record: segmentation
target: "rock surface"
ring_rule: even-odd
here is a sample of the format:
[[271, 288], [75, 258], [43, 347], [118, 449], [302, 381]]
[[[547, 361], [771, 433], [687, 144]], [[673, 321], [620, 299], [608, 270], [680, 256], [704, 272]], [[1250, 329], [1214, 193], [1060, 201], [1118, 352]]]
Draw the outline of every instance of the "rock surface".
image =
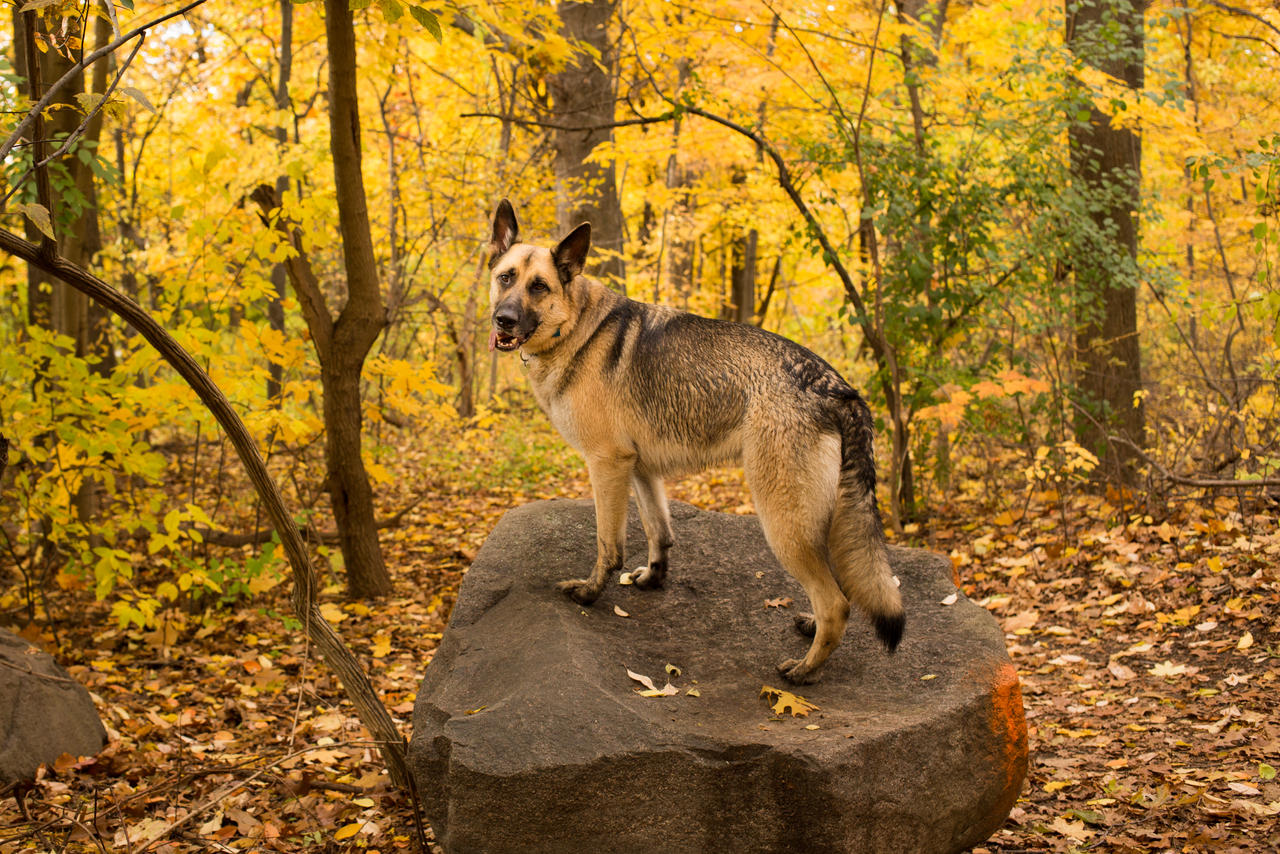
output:
[[88, 692], [48, 655], [15, 635], [0, 629], [0, 788], [14, 782], [33, 779], [39, 765], [53, 762], [64, 753], [79, 756], [93, 756], [106, 744], [106, 733]]
[[[594, 512], [589, 500], [533, 503], [509, 512], [492, 532], [465, 578], [455, 610], [417, 698], [409, 760], [429, 819], [446, 852], [959, 852], [987, 838], [1007, 818], [1027, 771], [1027, 740], [1019, 683], [994, 618], [964, 597], [942, 604], [955, 591], [949, 560], [921, 550], [892, 549], [891, 560], [901, 583], [908, 619], [904, 643], [889, 657], [857, 614], [817, 684], [796, 691], [819, 708], [806, 717], [776, 716], [760, 693], [764, 685], [787, 689], [773, 668], [809, 644], [793, 629], [793, 617], [808, 605], [798, 585], [776, 564], [755, 518], [706, 513], [681, 503], [672, 506], [676, 543], [665, 588], [650, 592], [612, 582], [592, 608], [583, 608], [552, 589], [556, 580], [585, 574], [595, 557]], [[674, 696], [642, 697], [627, 669], [680, 689]], [[644, 538], [632, 507], [627, 568], [644, 564]], [[765, 603], [790, 597], [791, 606]]]

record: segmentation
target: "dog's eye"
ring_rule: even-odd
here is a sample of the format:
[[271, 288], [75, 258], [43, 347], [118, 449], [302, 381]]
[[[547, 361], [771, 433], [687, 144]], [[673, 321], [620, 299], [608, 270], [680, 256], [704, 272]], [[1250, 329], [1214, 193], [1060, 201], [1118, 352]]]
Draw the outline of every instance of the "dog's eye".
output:
[[529, 286], [529, 292], [536, 294], [544, 294], [549, 292], [550, 288], [544, 280], [540, 279], [535, 279]]
[[514, 273], [507, 271], [499, 274], [497, 278], [500, 284], [504, 286], [510, 285], [514, 278]]

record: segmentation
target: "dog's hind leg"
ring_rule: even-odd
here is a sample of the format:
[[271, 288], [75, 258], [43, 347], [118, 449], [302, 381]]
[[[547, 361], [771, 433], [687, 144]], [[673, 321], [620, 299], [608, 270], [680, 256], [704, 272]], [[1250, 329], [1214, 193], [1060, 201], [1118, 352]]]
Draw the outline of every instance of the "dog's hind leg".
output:
[[669, 510], [663, 481], [661, 477], [637, 470], [632, 476], [640, 514], [648, 544], [648, 562], [646, 567], [632, 574], [633, 583], [638, 587], [649, 589], [660, 587], [668, 571], [668, 552], [674, 542]]
[[779, 562], [804, 588], [813, 608], [813, 640], [803, 659], [788, 659], [777, 666], [780, 673], [790, 682], [801, 684], [816, 681], [823, 664], [842, 639], [851, 607], [829, 568], [827, 549], [827, 536], [836, 495], [839, 455], [838, 437], [827, 434], [796, 442], [776, 442], [770, 448], [745, 449], [744, 466], [766, 538]]
[[611, 574], [622, 567], [625, 545], [625, 529], [630, 477], [635, 463], [634, 455], [615, 454], [588, 459], [587, 463], [595, 502], [597, 534], [597, 558], [590, 576], [584, 579], [571, 579], [559, 582], [557, 588], [581, 604], [590, 605], [598, 598]]

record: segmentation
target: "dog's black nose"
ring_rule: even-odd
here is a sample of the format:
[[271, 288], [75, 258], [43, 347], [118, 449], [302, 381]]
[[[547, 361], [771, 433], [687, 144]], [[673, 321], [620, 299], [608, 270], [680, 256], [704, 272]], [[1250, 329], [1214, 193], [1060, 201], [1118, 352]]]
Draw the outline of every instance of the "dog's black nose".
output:
[[516, 308], [510, 305], [501, 306], [494, 312], [493, 319], [495, 326], [502, 331], [507, 332], [514, 330], [519, 320], [519, 314]]

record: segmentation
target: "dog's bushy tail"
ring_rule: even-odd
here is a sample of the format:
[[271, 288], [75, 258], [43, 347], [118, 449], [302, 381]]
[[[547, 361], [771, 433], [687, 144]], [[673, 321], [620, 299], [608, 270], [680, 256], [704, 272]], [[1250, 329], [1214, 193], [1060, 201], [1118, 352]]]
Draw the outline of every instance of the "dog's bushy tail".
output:
[[855, 391], [851, 400], [843, 401], [838, 415], [842, 434], [842, 456], [838, 491], [828, 539], [831, 566], [838, 584], [850, 603], [860, 609], [871, 621], [879, 638], [890, 652], [896, 649], [904, 633], [905, 617], [900, 593], [888, 561], [882, 522], [875, 494], [876, 474], [873, 453], [873, 427], [870, 412], [865, 402]]

